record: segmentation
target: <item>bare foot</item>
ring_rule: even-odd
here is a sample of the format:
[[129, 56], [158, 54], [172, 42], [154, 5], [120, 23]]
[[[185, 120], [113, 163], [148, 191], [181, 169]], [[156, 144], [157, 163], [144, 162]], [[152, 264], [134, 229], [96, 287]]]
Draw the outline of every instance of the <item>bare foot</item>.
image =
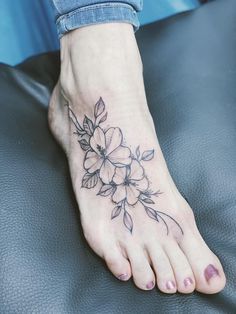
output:
[[223, 289], [226, 279], [219, 259], [208, 247], [202, 238], [197, 228], [192, 210], [178, 191], [169, 173], [157, 139], [152, 119], [147, 106], [142, 76], [142, 65], [131, 25], [113, 23], [86, 27], [71, 32], [62, 38], [61, 45], [62, 65], [60, 79], [53, 92], [49, 109], [49, 124], [54, 135], [64, 149], [68, 158], [74, 190], [79, 206], [84, 234], [91, 248], [106, 261], [108, 267], [117, 278], [126, 281], [132, 276], [137, 287], [144, 290], [150, 290], [156, 286], [165, 293], [190, 293], [195, 290], [205, 293], [216, 293]]

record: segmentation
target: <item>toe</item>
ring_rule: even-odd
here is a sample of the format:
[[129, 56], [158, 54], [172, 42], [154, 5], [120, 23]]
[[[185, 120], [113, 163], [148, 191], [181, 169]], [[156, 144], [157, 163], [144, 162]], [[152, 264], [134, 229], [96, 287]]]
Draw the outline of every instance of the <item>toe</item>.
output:
[[174, 273], [170, 263], [169, 259], [161, 246], [155, 243], [153, 244], [149, 244], [147, 250], [149, 254], [151, 261], [153, 267], [155, 272], [156, 276], [157, 285], [160, 290], [161, 291], [165, 293], [176, 293], [177, 289], [176, 287], [176, 283]]
[[133, 247], [127, 249], [127, 253], [131, 266], [132, 273], [133, 277], [133, 279], [137, 287], [143, 290], [150, 290], [154, 288], [155, 284], [155, 276], [151, 267], [149, 263], [148, 258], [145, 254], [143, 249], [141, 248], [137, 248]]
[[174, 273], [178, 291], [181, 293], [190, 293], [194, 291], [195, 287], [195, 279], [190, 265], [184, 253], [183, 252], [180, 248], [177, 242], [173, 241], [169, 241], [164, 245], [164, 249], [169, 259]]
[[219, 260], [215, 254], [210, 250], [202, 239], [203, 238], [193, 235], [189, 235], [187, 238], [185, 234], [185, 236], [180, 244], [182, 250], [186, 256], [190, 264], [194, 274], [196, 285], [196, 290], [203, 293], [211, 294], [216, 293], [220, 291], [224, 288], [226, 281], [225, 275], [223, 269]]
[[110, 270], [114, 275], [114, 276], [120, 280], [125, 281], [127, 281], [131, 276], [131, 269], [129, 261], [123, 256], [121, 251], [119, 248], [115, 248], [111, 250], [110, 248], [108, 251], [108, 253], [104, 254], [104, 258], [107, 265]]

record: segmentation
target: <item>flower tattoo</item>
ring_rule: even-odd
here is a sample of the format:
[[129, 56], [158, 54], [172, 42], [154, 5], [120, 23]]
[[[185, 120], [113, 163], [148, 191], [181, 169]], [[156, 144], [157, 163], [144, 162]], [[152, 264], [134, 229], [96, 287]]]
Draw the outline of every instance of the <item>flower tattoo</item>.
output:
[[94, 106], [94, 119], [92, 120], [85, 116], [81, 125], [74, 113], [67, 103], [68, 115], [75, 128], [75, 134], [79, 137], [78, 141], [81, 148], [85, 153], [84, 161], [83, 165], [85, 173], [82, 179], [82, 188], [91, 189], [99, 185], [99, 190], [97, 195], [104, 197], [109, 197], [115, 206], [111, 213], [111, 220], [122, 214], [124, 226], [132, 233], [133, 229], [133, 221], [130, 213], [130, 208], [134, 208], [137, 203], [141, 204], [148, 216], [158, 222], [163, 222], [166, 228], [167, 236], [169, 233], [169, 227], [167, 223], [167, 218], [174, 222], [183, 234], [183, 230], [177, 221], [169, 215], [153, 208], [155, 203], [152, 197], [158, 197], [161, 193], [160, 191], [154, 192], [150, 189], [150, 184], [145, 172], [144, 163], [154, 158], [154, 149], [144, 151], [142, 154], [138, 145], [134, 153], [124, 143], [122, 131], [119, 127], [102, 128], [101, 124], [107, 120], [107, 113], [105, 110], [105, 103], [101, 97]]

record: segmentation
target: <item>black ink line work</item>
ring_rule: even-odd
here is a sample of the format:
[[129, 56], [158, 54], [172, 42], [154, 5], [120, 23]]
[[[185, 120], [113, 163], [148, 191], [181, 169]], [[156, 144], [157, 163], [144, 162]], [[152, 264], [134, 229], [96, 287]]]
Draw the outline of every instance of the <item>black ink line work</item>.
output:
[[154, 158], [154, 149], [145, 151], [141, 153], [139, 145], [136, 149], [134, 153], [124, 144], [122, 130], [118, 127], [111, 127], [107, 129], [102, 128], [101, 124], [107, 120], [107, 113], [105, 110], [105, 103], [101, 97], [94, 106], [94, 119], [85, 116], [81, 125], [72, 110], [68, 104], [68, 115], [75, 128], [75, 134], [79, 137], [78, 141], [82, 150], [85, 152], [83, 166], [86, 171], [82, 179], [82, 183], [81, 187], [91, 189], [99, 184], [100, 188], [97, 194], [104, 197], [109, 197], [115, 205], [111, 213], [111, 219], [117, 218], [122, 213], [124, 226], [132, 233], [133, 227], [133, 221], [129, 211], [133, 207], [138, 203], [142, 205], [148, 216], [158, 222], [163, 222], [166, 228], [167, 236], [169, 233], [169, 228], [166, 220], [169, 219], [177, 225], [183, 235], [183, 230], [177, 221], [169, 215], [153, 208], [155, 203], [152, 197], [158, 197], [161, 193], [160, 191], [154, 192], [149, 187], [150, 184], [144, 170], [143, 164]]

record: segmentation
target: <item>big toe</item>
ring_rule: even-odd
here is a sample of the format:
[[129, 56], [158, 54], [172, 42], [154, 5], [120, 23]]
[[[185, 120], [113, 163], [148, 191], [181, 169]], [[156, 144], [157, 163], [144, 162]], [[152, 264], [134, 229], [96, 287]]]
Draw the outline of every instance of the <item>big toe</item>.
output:
[[196, 285], [196, 290], [203, 293], [210, 294], [218, 293], [220, 291], [224, 288], [226, 281], [225, 275], [221, 264], [218, 258], [208, 247], [200, 236], [190, 235], [184, 238], [180, 245], [181, 248], [185, 254], [190, 264], [194, 274]]

